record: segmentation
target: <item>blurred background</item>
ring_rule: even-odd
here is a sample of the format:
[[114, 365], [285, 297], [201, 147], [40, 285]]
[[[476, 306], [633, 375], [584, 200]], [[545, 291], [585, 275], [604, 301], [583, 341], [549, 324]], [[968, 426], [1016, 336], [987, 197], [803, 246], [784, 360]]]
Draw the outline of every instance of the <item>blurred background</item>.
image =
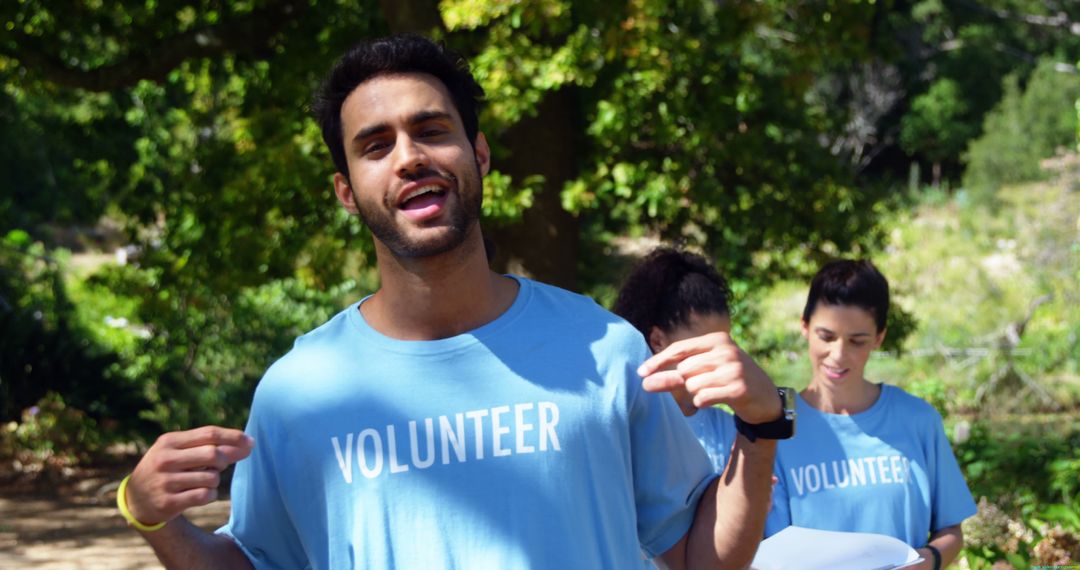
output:
[[163, 432], [208, 423], [243, 426], [252, 392], [264, 369], [300, 335], [378, 286], [370, 237], [333, 199], [331, 161], [308, 109], [312, 92], [338, 55], [359, 39], [403, 31], [428, 33], [465, 55], [488, 94], [480, 125], [494, 148], [493, 170], [485, 184], [484, 229], [497, 245], [494, 266], [588, 294], [608, 306], [628, 266], [657, 243], [676, 244], [711, 256], [734, 286], [736, 337], [782, 385], [806, 386], [810, 371], [798, 325], [809, 276], [828, 258], [870, 257], [890, 279], [897, 302], [885, 348], [870, 361], [869, 379], [899, 385], [933, 403], [943, 415], [981, 514], [965, 523], [964, 568], [1003, 568], [1080, 562], [1080, 159], [1077, 154], [1080, 103], [1080, 3], [1071, 0], [755, 1], [689, 0], [140, 0], [18, 0], [0, 6], [0, 488], [54, 490], [101, 465], [123, 463]]

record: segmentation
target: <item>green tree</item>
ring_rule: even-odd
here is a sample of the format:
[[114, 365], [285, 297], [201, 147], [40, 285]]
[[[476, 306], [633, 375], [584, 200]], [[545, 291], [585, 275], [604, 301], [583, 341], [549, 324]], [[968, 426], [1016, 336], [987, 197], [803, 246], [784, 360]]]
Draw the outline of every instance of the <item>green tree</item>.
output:
[[986, 116], [1005, 95], [1005, 78], [1013, 75], [1020, 84], [1025, 83], [1040, 61], [1073, 62], [1080, 56], [1080, 37], [1073, 32], [1080, 23], [1080, 4], [1073, 2], [1044, 2], [1040, 0], [920, 0], [910, 4], [909, 10], [893, 12], [890, 16], [897, 38], [898, 53], [892, 59], [902, 71], [901, 89], [913, 96], [899, 100], [897, 113], [888, 116], [880, 127], [881, 133], [891, 132], [894, 120], [901, 148], [910, 158], [932, 164], [933, 178], [959, 179], [963, 173], [965, 148], [983, 132]]
[[[95, 278], [95, 286], [135, 300], [134, 320], [150, 334], [124, 362], [124, 377], [138, 378], [155, 407], [149, 417], [173, 427], [237, 416], [259, 372], [300, 331], [333, 307], [373, 288], [370, 239], [335, 204], [329, 189], [330, 162], [306, 108], [311, 93], [335, 56], [360, 38], [406, 29], [431, 33], [465, 54], [489, 94], [481, 122], [495, 148], [495, 170], [485, 185], [485, 229], [499, 244], [495, 265], [572, 288], [592, 290], [617, 279], [612, 238], [647, 234], [702, 247], [739, 283], [758, 285], [785, 273], [804, 271], [827, 256], [865, 252], [881, 238], [874, 219], [887, 193], [878, 185], [856, 186], [850, 153], [834, 143], [846, 133], [852, 106], [839, 104], [829, 85], [843, 85], [892, 43], [881, 39], [891, 2], [790, 3], [781, 1], [720, 3], [703, 0], [527, 0], [520, 2], [464, 0], [342, 3], [320, 0], [260, 0], [238, 3], [174, 0], [76, 5], [48, 0], [29, 0], [0, 6], [0, 75], [4, 82], [3, 145], [18, 149], [6, 195], [29, 196], [47, 173], [55, 179], [41, 202], [6, 201], [3, 220], [40, 237], [43, 222], [93, 221], [103, 214], [119, 221], [142, 251], [137, 267], [106, 270]], [[259, 328], [288, 322], [268, 336]]]
[[1040, 160], [1051, 157], [1060, 149], [1072, 148], [1076, 139], [1076, 116], [1075, 103], [1080, 94], [1080, 75], [1060, 72], [1055, 62], [1045, 60], [1031, 76], [1026, 86], [1021, 88], [1017, 76], [1006, 77], [1004, 85], [1004, 98], [986, 117], [982, 135], [970, 143], [967, 153], [968, 167], [964, 177], [964, 184], [983, 199], [990, 199], [999, 187], [1007, 184], [1044, 178], [1045, 174], [1039, 164]]
[[932, 85], [928, 92], [914, 99], [911, 111], [904, 116], [901, 125], [900, 141], [904, 150], [912, 155], [922, 155], [933, 162], [933, 183], [935, 187], [941, 182], [941, 162], [959, 155], [975, 131], [970, 124], [964, 121], [968, 108], [957, 81], [946, 78], [939, 80]]

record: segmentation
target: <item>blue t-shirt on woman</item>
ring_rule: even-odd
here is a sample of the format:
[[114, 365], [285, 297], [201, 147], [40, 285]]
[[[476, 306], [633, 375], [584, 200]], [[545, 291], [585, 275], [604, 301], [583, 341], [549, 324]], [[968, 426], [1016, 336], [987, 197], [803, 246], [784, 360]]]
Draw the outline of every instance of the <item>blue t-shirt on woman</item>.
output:
[[849, 415], [824, 413], [807, 404], [800, 396], [797, 400], [797, 432], [794, 438], [779, 442], [775, 470], [779, 481], [774, 490], [772, 507], [766, 525], [767, 538], [790, 525], [827, 530], [876, 533], [896, 537], [914, 548], [925, 545], [931, 533], [959, 523], [976, 513], [976, 507], [945, 434], [941, 415], [926, 402], [894, 386], [882, 385], [879, 399], [866, 411]]

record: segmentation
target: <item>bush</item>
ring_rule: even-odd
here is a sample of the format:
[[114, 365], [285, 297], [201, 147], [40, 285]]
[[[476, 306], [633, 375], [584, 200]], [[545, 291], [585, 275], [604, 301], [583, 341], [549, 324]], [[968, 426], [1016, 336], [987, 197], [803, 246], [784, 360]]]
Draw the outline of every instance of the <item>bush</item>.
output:
[[1057, 426], [1059, 430], [1048, 430], [1034, 426], [1018, 427], [1014, 421], [993, 424], [977, 422], [968, 441], [956, 444], [955, 449], [967, 481], [974, 495], [979, 498], [978, 514], [964, 522], [965, 547], [964, 554], [972, 568], [989, 568], [993, 562], [1005, 560], [1017, 567], [1074, 563], [1080, 559], [1080, 501], [1076, 495], [1077, 481], [1080, 476], [1080, 425]]
[[[341, 299], [354, 295], [358, 285], [351, 281], [325, 290], [294, 278], [274, 280], [259, 286], [241, 287], [227, 295], [193, 282], [169, 289], [161, 286], [159, 273], [154, 268], [104, 267], [79, 287], [99, 297], [104, 289], [119, 298], [111, 304], [121, 306], [121, 300], [134, 300], [128, 318], [146, 333], [141, 337], [120, 338], [114, 345], [120, 357], [114, 372], [126, 382], [125, 391], [146, 398], [150, 403], [140, 416], [157, 426], [142, 432], [149, 437], [162, 430], [188, 429], [203, 424], [238, 426], [244, 425], [255, 385], [272, 362], [288, 351], [296, 337], [323, 323], [341, 307]], [[84, 319], [101, 321], [100, 314]], [[92, 316], [92, 307], [80, 310]]]
[[33, 405], [50, 392], [62, 394], [68, 403], [84, 411], [93, 419], [118, 418], [122, 428], [135, 430], [139, 427], [138, 414], [149, 402], [127, 389], [122, 380], [110, 372], [117, 361], [117, 355], [91, 338], [76, 319], [77, 308], [68, 297], [61, 275], [63, 252], [47, 251], [43, 245], [33, 242], [26, 232], [15, 230], [0, 238], [0, 379], [0, 421], [16, 420], [20, 411]]
[[[1057, 426], [1054, 430], [1043, 431], [1042, 426], [1007, 427], [1001, 422], [993, 424], [979, 420], [972, 427], [970, 439], [955, 446], [956, 453], [969, 485], [975, 495], [1004, 498], [999, 501], [1007, 510], [1016, 510], [1025, 516], [1039, 515], [1035, 510], [1040, 505], [1070, 501], [1076, 497], [1066, 495], [1075, 491], [1075, 481], [1071, 487], [1064, 483], [1070, 473], [1076, 474], [1074, 461], [1080, 460], [1080, 426], [1074, 425]], [[1063, 482], [1059, 485], [1047, 484], [1055, 480]], [[1047, 436], [1053, 431], [1059, 432], [1057, 436]], [[1064, 458], [1066, 463], [1058, 464]]]
[[12, 454], [21, 464], [42, 466], [46, 464], [61, 465], [71, 465], [92, 459], [102, 449], [105, 439], [96, 421], [81, 410], [68, 406], [60, 394], [50, 392], [35, 405], [24, 410], [20, 422], [9, 422], [4, 435], [8, 442], [5, 451]]

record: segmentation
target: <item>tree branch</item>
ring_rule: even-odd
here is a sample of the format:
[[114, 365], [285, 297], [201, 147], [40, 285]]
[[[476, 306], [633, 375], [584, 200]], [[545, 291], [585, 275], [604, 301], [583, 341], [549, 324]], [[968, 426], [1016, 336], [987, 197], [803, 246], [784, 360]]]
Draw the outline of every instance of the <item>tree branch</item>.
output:
[[1013, 13], [1003, 9], [990, 8], [972, 0], [955, 0], [960, 4], [980, 12], [992, 15], [1000, 19], [1017, 21], [1033, 25], [1062, 29], [1074, 35], [1080, 36], [1080, 22], [1072, 21], [1064, 11], [1059, 11], [1051, 16]]
[[162, 40], [155, 46], [136, 46], [122, 59], [96, 68], [86, 69], [71, 66], [46, 48], [49, 39], [12, 31], [17, 48], [0, 47], [0, 52], [39, 72], [47, 80], [60, 85], [101, 92], [127, 87], [145, 79], [160, 81], [185, 60], [218, 55], [231, 52], [256, 52], [268, 46], [273, 37], [305, 10], [309, 3], [298, 0], [286, 0], [280, 3], [268, 5], [243, 16], [230, 19], [207, 27], [187, 31]]

